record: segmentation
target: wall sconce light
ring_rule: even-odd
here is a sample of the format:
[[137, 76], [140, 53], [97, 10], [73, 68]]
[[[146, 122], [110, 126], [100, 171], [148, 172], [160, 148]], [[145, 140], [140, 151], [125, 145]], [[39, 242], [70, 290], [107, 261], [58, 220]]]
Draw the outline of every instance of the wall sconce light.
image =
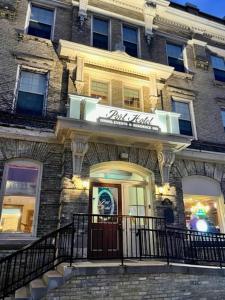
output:
[[164, 190], [162, 186], [161, 185], [158, 189], [159, 195], [162, 196], [163, 194], [163, 190]]
[[80, 190], [88, 190], [89, 188], [89, 180], [87, 179], [83, 179], [79, 176], [73, 176], [72, 181], [75, 188], [75, 189]]
[[84, 190], [88, 190], [89, 188], [89, 181], [87, 180], [82, 180], [82, 185]]

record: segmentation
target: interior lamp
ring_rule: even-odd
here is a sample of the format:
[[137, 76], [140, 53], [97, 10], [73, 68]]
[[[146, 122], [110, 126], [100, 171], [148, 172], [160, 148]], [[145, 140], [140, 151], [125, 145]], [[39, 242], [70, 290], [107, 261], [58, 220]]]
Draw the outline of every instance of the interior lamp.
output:
[[196, 224], [196, 228], [197, 230], [202, 232], [206, 232], [208, 231], [208, 227], [207, 222], [203, 219], [199, 219], [201, 220], [198, 220]]
[[90, 189], [89, 188], [89, 181], [87, 180], [82, 180], [82, 185], [84, 190]]

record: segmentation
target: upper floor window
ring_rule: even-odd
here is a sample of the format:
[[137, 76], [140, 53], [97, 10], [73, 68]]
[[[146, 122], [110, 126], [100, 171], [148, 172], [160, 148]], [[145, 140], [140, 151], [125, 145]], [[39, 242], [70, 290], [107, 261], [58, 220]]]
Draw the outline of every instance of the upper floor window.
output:
[[92, 42], [93, 46], [98, 48], [108, 50], [109, 48], [109, 24], [108, 20], [105, 20], [95, 17], [93, 19], [93, 31]]
[[51, 39], [54, 19], [54, 11], [50, 9], [45, 8], [36, 6], [35, 5], [31, 5], [31, 10], [29, 23], [27, 32], [28, 34], [48, 39]]
[[190, 105], [188, 102], [178, 101], [174, 101], [173, 99], [172, 104], [172, 110], [177, 113], [181, 114], [180, 119], [179, 117], [179, 122], [180, 134], [191, 136], [193, 136], [192, 122], [191, 118]]
[[38, 219], [36, 217], [37, 197], [39, 189], [40, 181], [40, 165], [29, 161], [13, 161], [6, 164], [4, 172], [3, 184], [2, 186], [3, 202], [2, 206], [0, 210], [0, 232], [11, 233], [26, 233], [31, 234], [34, 230], [34, 219]]
[[214, 72], [215, 80], [216, 80], [220, 81], [225, 82], [225, 62], [224, 58], [215, 56], [211, 56], [212, 64]]
[[124, 106], [130, 108], [137, 110], [140, 110], [141, 106], [140, 105], [140, 91], [137, 89], [136, 89], [125, 87], [124, 90]]
[[225, 132], [225, 109], [221, 109], [221, 116], [224, 129]]
[[100, 82], [100, 81], [93, 80], [92, 82], [91, 80], [91, 95], [92, 97], [101, 98], [100, 103], [104, 104], [108, 104], [109, 98], [109, 87], [108, 83], [104, 82]]
[[168, 42], [166, 47], [167, 49], [167, 54], [168, 62], [169, 66], [175, 67], [174, 68], [175, 70], [181, 72], [185, 72], [184, 62], [183, 55], [183, 48], [182, 46], [169, 43]]
[[16, 106], [16, 112], [18, 113], [41, 116], [43, 113], [46, 95], [47, 87], [47, 74], [33, 72], [22, 70], [20, 76]]
[[123, 25], [123, 45], [124, 43], [126, 53], [132, 56], [137, 57], [138, 57], [138, 32], [137, 28], [130, 27], [126, 25]]

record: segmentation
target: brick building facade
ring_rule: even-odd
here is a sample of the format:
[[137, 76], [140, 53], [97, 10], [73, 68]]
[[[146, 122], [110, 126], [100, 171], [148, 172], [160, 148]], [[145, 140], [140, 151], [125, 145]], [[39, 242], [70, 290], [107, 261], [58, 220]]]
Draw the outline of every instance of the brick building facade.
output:
[[0, 209], [1, 214], [0, 233], [0, 247], [2, 255], [27, 243], [69, 221], [73, 213], [95, 213], [164, 216], [171, 225], [196, 229], [196, 219], [204, 220], [203, 229], [225, 232], [224, 204], [225, 180], [224, 174], [225, 150], [225, 100], [224, 96], [225, 78], [225, 49], [224, 20], [203, 13], [193, 6], [181, 6], [165, 0], [141, 1], [111, 0], [59, 0], [11, 1], [3, 0], [0, 5], [0, 173], [1, 188]]

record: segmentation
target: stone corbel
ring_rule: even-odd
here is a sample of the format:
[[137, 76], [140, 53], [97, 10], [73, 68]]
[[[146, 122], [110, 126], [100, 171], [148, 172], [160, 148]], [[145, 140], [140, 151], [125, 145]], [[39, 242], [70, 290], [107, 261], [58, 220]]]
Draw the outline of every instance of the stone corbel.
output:
[[76, 63], [75, 67], [71, 70], [70, 71], [70, 78], [72, 81], [78, 95], [82, 94], [84, 86], [84, 58], [82, 57], [77, 57], [76, 62]]
[[157, 154], [159, 166], [162, 182], [163, 185], [169, 183], [169, 178], [171, 167], [174, 162], [175, 158], [175, 153], [171, 150], [161, 150], [160, 152], [159, 150]]
[[153, 35], [153, 25], [154, 19], [156, 16], [156, 0], [146, 0], [143, 11], [144, 15], [145, 25], [145, 34], [148, 45], [150, 45]]
[[152, 74], [149, 76], [150, 84], [150, 92], [149, 99], [152, 112], [153, 111], [157, 108], [158, 96], [157, 83], [157, 79], [156, 74]]
[[85, 22], [87, 19], [87, 12], [88, 0], [80, 0], [79, 3], [79, 10], [78, 14], [79, 22], [80, 29], [83, 29]]
[[73, 137], [72, 138], [71, 143], [71, 147], [73, 159], [73, 175], [76, 176], [80, 176], [81, 174], [83, 162], [84, 157], [88, 149], [88, 143], [89, 137], [87, 136], [81, 136], [77, 135]]

